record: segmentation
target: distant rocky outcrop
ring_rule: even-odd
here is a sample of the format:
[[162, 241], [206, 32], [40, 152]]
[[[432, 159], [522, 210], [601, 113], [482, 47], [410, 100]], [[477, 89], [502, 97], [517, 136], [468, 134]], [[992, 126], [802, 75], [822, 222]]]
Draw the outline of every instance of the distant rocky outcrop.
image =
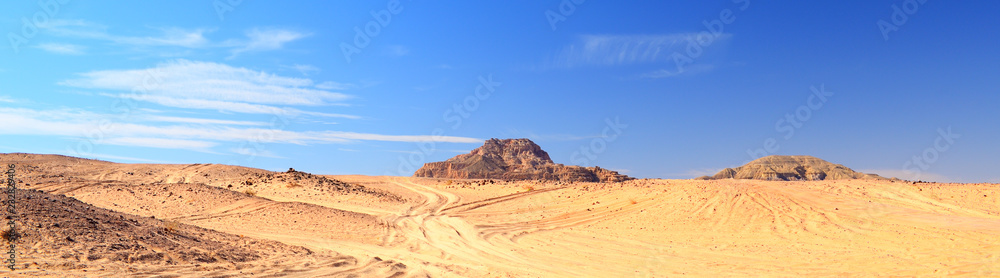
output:
[[867, 174], [858, 172], [839, 164], [834, 164], [812, 156], [785, 156], [773, 155], [757, 159], [739, 167], [723, 169], [713, 176], [705, 176], [697, 178], [702, 180], [731, 179], [779, 180], [790, 181], [806, 180], [804, 181], [823, 180], [868, 179], [886, 179], [874, 174]]
[[484, 145], [466, 154], [462, 154], [442, 162], [427, 163], [414, 173], [414, 177], [425, 177], [463, 179], [537, 180], [573, 181], [586, 182], [615, 182], [633, 179], [617, 172], [597, 167], [568, 166], [554, 163], [546, 152], [529, 139], [494, 139], [486, 140]]

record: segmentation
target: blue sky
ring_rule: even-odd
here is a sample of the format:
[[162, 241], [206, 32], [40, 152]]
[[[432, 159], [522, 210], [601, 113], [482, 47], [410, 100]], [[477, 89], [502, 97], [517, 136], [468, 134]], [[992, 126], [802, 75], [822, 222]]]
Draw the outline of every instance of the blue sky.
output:
[[967, 182], [1000, 182], [1000, 88], [1000, 23], [995, 13], [1000, 4], [990, 1], [678, 1], [428, 1], [302, 2], [228, 1], [90, 2], [56, 1], [5, 3], [0, 12], [0, 29], [8, 40], [0, 46], [0, 152], [52, 153], [132, 163], [226, 163], [274, 170], [295, 169], [322, 174], [409, 175], [424, 162], [441, 161], [479, 146], [487, 138], [531, 138], [558, 163], [605, 167], [641, 178], [691, 178], [742, 164], [762, 154], [812, 155], [859, 170], [912, 179]]

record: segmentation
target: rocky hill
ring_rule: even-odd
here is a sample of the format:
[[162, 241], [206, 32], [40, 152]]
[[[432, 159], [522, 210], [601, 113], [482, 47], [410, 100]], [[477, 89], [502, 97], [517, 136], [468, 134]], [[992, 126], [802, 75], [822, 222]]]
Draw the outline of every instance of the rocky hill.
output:
[[785, 156], [773, 155], [757, 159], [739, 167], [724, 169], [713, 176], [704, 176], [697, 179], [742, 179], [795, 181], [800, 180], [832, 180], [855, 179], [886, 179], [878, 175], [861, 173], [839, 164], [834, 164], [812, 156]]
[[466, 154], [459, 155], [445, 161], [428, 163], [414, 173], [414, 177], [423, 177], [468, 179], [537, 180], [573, 181], [588, 182], [615, 182], [633, 179], [617, 172], [597, 167], [568, 166], [554, 163], [546, 152], [529, 139], [494, 139], [486, 140], [484, 145]]

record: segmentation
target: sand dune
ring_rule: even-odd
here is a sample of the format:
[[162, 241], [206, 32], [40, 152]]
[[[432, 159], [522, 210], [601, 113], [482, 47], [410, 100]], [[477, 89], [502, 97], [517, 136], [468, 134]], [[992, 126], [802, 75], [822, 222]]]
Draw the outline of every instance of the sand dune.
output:
[[[639, 180], [611, 183], [457, 180], [407, 177], [321, 176], [219, 165], [187, 165], [117, 164], [56, 156], [7, 154], [0, 157], [19, 164], [23, 186], [81, 200], [80, 206], [157, 226], [175, 220], [184, 233], [212, 235], [197, 240], [219, 242], [220, 247], [259, 253], [255, 260], [202, 262], [192, 259], [111, 263], [60, 256], [79, 253], [84, 257], [108, 251], [98, 248], [84, 252], [104, 243], [87, 241], [76, 248], [57, 248], [58, 239], [39, 237], [21, 239], [21, 262], [38, 261], [16, 274], [40, 276], [103, 275], [165, 276], [376, 277], [644, 277], [705, 276], [1000, 276], [1000, 185], [915, 183], [886, 180], [784, 181], [737, 180]], [[250, 240], [270, 244], [268, 248], [241, 245]], [[75, 214], [96, 219], [96, 213], [86, 209]], [[149, 249], [150, 254], [176, 254], [162, 249]], [[194, 244], [181, 241], [174, 249]], [[69, 263], [74, 267], [52, 267]]]
[[58, 277], [103, 275], [122, 276], [159, 276], [165, 273], [200, 276], [286, 275], [295, 273], [296, 268], [274, 268], [269, 265], [287, 265], [316, 264], [346, 272], [348, 267], [333, 267], [329, 262], [350, 259], [325, 251], [314, 252], [307, 248], [283, 244], [273, 241], [233, 235], [175, 222], [135, 216], [93, 207], [72, 198], [31, 190], [18, 190], [17, 195], [21, 201], [20, 242], [31, 244], [21, 247], [17, 275], [30, 276], [54, 276]]

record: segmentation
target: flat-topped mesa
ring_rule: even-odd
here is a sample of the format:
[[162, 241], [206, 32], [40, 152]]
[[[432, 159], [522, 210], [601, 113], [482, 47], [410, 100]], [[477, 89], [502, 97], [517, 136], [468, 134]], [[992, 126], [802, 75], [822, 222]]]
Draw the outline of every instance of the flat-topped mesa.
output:
[[554, 163], [546, 152], [529, 139], [497, 139], [493, 138], [486, 141], [483, 146], [475, 149], [469, 153], [456, 156], [445, 161], [427, 163], [413, 174], [417, 177], [451, 178], [456, 179], [493, 179], [516, 180], [543, 180], [566, 181], [595, 182], [615, 182], [634, 179], [616, 172], [598, 167], [567, 166]]
[[812, 156], [785, 156], [773, 155], [757, 159], [739, 167], [723, 169], [712, 177], [706, 176], [696, 178], [705, 180], [724, 179], [782, 180], [786, 181], [807, 180], [805, 181], [820, 180], [868, 179], [886, 179], [874, 174], [867, 174], [858, 172], [839, 164], [834, 164]]

